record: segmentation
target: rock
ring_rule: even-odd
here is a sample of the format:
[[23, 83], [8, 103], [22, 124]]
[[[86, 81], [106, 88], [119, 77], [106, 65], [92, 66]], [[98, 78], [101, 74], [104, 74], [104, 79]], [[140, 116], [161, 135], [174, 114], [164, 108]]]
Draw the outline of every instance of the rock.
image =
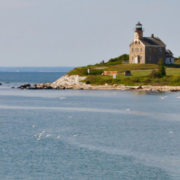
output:
[[51, 88], [52, 87], [56, 89], [58, 88], [59, 89], [64, 89], [61, 87], [65, 87], [67, 89], [71, 89], [76, 86], [79, 87], [77, 86], [85, 85], [85, 83], [84, 82], [80, 82], [86, 79], [86, 77], [82, 77], [78, 75], [72, 75], [70, 76], [66, 75], [64, 76], [63, 76], [51, 84]]
[[126, 76], [131, 76], [131, 71], [127, 70], [124, 72], [125, 77]]
[[119, 86], [116, 84], [111, 85], [114, 87], [115, 87]]
[[134, 90], [136, 89], [133, 87], [129, 87], [128, 90], [131, 90], [129, 91]]
[[32, 87], [31, 84], [27, 83], [18, 87], [20, 89], [28, 89], [32, 90], [43, 89], [53, 89], [53, 86], [52, 88], [51, 83], [48, 83], [34, 84]]
[[143, 89], [141, 85], [136, 88], [138, 89]]
[[0, 87], [2, 84], [3, 83], [0, 83]]
[[172, 92], [178, 92], [180, 90], [174, 89], [169, 90]]
[[31, 87], [31, 84], [27, 83], [24, 84], [18, 87], [20, 89], [26, 89]]
[[45, 84], [42, 83], [40, 84], [34, 84], [32, 87], [28, 88], [32, 90], [41, 89], [53, 89], [53, 88], [50, 83], [43, 83]]

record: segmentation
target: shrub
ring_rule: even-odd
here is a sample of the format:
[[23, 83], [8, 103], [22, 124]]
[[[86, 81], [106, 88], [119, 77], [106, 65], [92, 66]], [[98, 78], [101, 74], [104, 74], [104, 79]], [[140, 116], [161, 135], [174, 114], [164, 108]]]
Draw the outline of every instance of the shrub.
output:
[[108, 65], [112, 65], [121, 64], [125, 61], [126, 62], [127, 61], [128, 63], [129, 59], [129, 55], [128, 54], [124, 54], [120, 56], [115, 58], [111, 58], [106, 64]]
[[156, 70], [153, 70], [150, 75], [151, 78], [161, 78], [162, 77], [160, 72]]
[[90, 75], [102, 75], [103, 71], [104, 70], [98, 69], [90, 69]]
[[160, 59], [158, 63], [159, 66], [158, 67], [159, 73], [161, 77], [166, 76], [166, 72], [164, 63], [163, 59]]
[[175, 63], [178, 64], [180, 64], [180, 57], [176, 57], [175, 59]]
[[161, 78], [165, 76], [166, 76], [166, 71], [163, 59], [160, 59], [158, 63], [158, 70], [153, 70], [150, 75], [151, 78]]

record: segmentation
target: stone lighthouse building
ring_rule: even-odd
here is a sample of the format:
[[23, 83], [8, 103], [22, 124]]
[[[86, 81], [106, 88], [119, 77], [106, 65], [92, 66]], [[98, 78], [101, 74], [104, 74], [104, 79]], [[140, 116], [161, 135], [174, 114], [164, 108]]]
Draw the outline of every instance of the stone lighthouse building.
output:
[[133, 41], [130, 45], [130, 50], [129, 63], [132, 64], [157, 64], [160, 59], [163, 59], [166, 64], [172, 64], [174, 63], [174, 59], [173, 54], [170, 50], [166, 50], [166, 46], [164, 42], [160, 39], [154, 36], [154, 34], [151, 35], [151, 37], [144, 37], [143, 34], [143, 30], [142, 25], [139, 21], [136, 25], [134, 36], [134, 40]]

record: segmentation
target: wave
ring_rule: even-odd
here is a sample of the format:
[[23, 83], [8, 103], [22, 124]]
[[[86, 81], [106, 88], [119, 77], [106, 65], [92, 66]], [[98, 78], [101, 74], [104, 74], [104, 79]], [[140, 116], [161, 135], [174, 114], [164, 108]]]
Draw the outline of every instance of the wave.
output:
[[159, 168], [168, 172], [172, 175], [176, 177], [180, 177], [180, 156], [174, 156], [176, 157], [170, 156], [166, 156], [168, 155], [163, 156], [159, 155], [159, 156], [152, 154], [140, 152], [133, 152], [127, 149], [119, 149], [112, 147], [98, 146], [87, 144], [83, 144], [78, 142], [76, 139], [72, 138], [63, 139], [65, 140], [63, 141], [73, 146], [77, 146], [77, 147], [86, 149], [90, 151], [97, 151], [101, 153], [112, 154], [110, 155], [126, 156], [130, 158], [132, 160], [138, 163], [140, 163], [146, 166], [152, 167]]
[[[171, 113], [155, 113], [140, 111], [134, 111], [128, 108], [126, 109], [103, 109], [97, 108], [73, 107], [48, 107], [30, 106], [14, 106], [4, 105], [0, 105], [0, 109], [4, 109], [21, 110], [48, 110], [55, 111], [72, 112], [84, 112], [101, 113], [107, 113], [116, 114], [133, 115], [140, 116], [151, 117], [154, 119], [162, 120], [171, 121], [180, 121], [179, 117], [180, 115], [180, 114], [176, 113], [177, 114]], [[72, 118], [72, 116], [67, 117], [70, 118]]]
[[87, 112], [104, 113], [112, 113], [125, 114], [142, 115], [147, 115], [147, 113], [145, 112], [137, 111], [133, 111], [129, 109], [122, 110], [118, 109], [106, 109], [92, 108], [76, 107], [46, 107], [30, 106], [12, 106], [4, 105], [0, 105], [0, 109], [5, 109], [22, 110], [51, 110], [60, 111], [81, 112]]

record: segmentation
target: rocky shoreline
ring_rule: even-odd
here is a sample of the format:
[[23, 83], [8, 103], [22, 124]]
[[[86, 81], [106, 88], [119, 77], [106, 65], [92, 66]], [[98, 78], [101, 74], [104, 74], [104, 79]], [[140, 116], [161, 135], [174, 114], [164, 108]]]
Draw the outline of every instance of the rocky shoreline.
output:
[[121, 91], [133, 90], [141, 92], [175, 92], [180, 91], [180, 86], [153, 86], [149, 85], [145, 86], [128, 86], [113, 84], [115, 85], [107, 85], [109, 84], [101, 85], [94, 85], [86, 84], [83, 82], [82, 81], [87, 77], [82, 77], [77, 75], [67, 76], [69, 75], [65, 75], [52, 83], [46, 83], [36, 84], [32, 85], [28, 83], [22, 85], [17, 88], [22, 89], [28, 89], [32, 90], [39, 89], [67, 89], [86, 90], [123, 90]]

